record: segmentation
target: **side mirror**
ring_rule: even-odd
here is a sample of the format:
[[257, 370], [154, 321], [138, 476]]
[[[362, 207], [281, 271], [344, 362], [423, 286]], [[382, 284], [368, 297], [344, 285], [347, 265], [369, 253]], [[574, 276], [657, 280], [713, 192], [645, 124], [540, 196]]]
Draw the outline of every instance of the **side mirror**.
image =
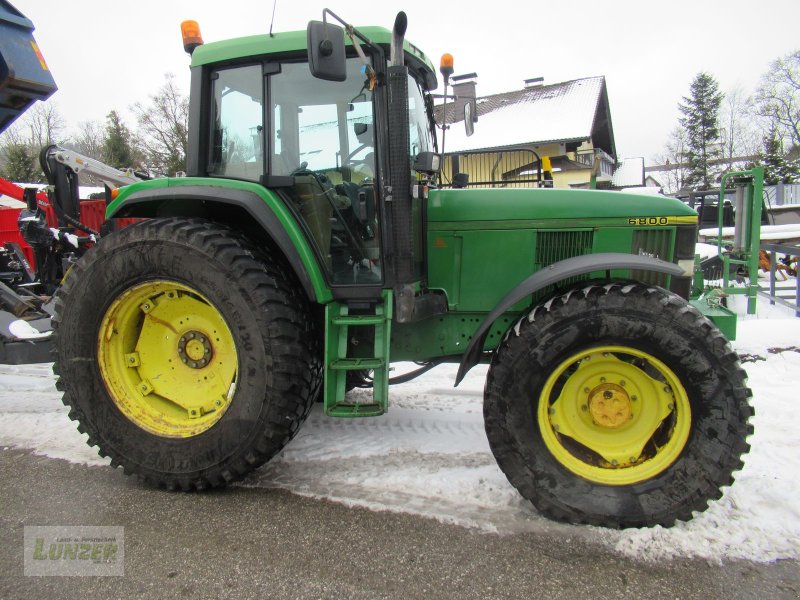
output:
[[467, 136], [471, 136], [474, 132], [474, 125], [478, 118], [475, 73], [453, 77], [454, 83], [453, 88], [453, 92], [457, 99], [456, 107], [463, 102], [463, 112], [466, 134]]
[[464, 119], [466, 134], [468, 137], [474, 134], [474, 120], [472, 112], [472, 104], [468, 101], [464, 106]]
[[441, 159], [440, 155], [430, 152], [420, 152], [417, 156], [412, 167], [415, 171], [430, 174], [435, 174], [440, 171]]
[[314, 77], [331, 81], [346, 81], [346, 64], [344, 34], [344, 29], [339, 26], [319, 21], [310, 21], [307, 28], [308, 60], [311, 73]]

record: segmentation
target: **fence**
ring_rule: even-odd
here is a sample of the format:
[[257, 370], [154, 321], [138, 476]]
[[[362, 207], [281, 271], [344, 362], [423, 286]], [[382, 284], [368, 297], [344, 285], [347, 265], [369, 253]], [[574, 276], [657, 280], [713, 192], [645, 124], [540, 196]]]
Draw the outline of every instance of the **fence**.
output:
[[452, 187], [457, 183], [454, 179], [455, 174], [467, 174], [469, 178], [466, 187], [494, 188], [512, 188], [537, 187], [543, 180], [539, 157], [534, 151], [527, 149], [510, 148], [505, 150], [491, 151], [459, 152], [445, 155], [441, 171], [442, 187]]
[[795, 205], [800, 204], [800, 184], [779, 184], [772, 186], [764, 186], [764, 201], [768, 207], [772, 206]]
[[[790, 257], [800, 257], [800, 246], [794, 245], [761, 243], [760, 248], [770, 253], [770, 264], [769, 287], [765, 290], [759, 286], [759, 294], [768, 298], [773, 305], [776, 303], [794, 309], [796, 316], [800, 317], [800, 305], [797, 301], [800, 297], [800, 278], [795, 275], [793, 284], [791, 278], [778, 282], [777, 277], [778, 272], [786, 272], [778, 269], [779, 265], [777, 258], [778, 254], [784, 254]], [[797, 262], [795, 262], [795, 270], [797, 267]]]

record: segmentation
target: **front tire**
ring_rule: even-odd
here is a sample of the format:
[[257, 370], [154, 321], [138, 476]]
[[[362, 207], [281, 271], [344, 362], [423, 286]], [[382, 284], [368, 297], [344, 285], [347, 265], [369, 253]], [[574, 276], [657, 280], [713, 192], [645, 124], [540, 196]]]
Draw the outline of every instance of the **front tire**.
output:
[[719, 330], [683, 299], [661, 288], [621, 283], [580, 287], [536, 307], [512, 329], [496, 353], [486, 381], [484, 410], [486, 431], [493, 453], [510, 482], [546, 516], [563, 521], [613, 527], [670, 526], [706, 508], [709, 500], [721, 497], [721, 487], [733, 483], [732, 473], [743, 465], [739, 457], [749, 449], [745, 436], [753, 432], [747, 421], [753, 412], [747, 401], [750, 396], [738, 358]]
[[171, 489], [193, 490], [223, 485], [237, 479], [270, 459], [292, 438], [309, 412], [321, 373], [311, 309], [301, 287], [280, 256], [271, 256], [228, 228], [208, 221], [175, 218], [146, 221], [105, 238], [71, 270], [57, 295], [54, 319], [57, 385], [78, 427], [112, 464], [151, 483]]

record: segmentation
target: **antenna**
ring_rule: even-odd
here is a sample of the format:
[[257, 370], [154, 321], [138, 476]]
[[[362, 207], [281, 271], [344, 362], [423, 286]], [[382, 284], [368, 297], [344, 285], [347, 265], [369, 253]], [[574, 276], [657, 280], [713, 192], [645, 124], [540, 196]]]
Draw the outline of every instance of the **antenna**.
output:
[[273, 5], [272, 17], [271, 20], [269, 32], [270, 37], [274, 37], [273, 32], [273, 28], [275, 13], [276, 6], [277, 4], [277, 0], [274, 0]]

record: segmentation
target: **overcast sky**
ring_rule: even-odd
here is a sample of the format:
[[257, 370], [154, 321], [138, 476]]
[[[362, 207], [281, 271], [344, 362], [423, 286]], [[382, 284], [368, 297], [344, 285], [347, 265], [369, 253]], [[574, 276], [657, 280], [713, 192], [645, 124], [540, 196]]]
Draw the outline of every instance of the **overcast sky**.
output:
[[[442, 52], [454, 54], [456, 73], [478, 72], [478, 95], [522, 88], [524, 79], [541, 76], [550, 83], [597, 75], [606, 76], [618, 155], [652, 157], [660, 152], [678, 117], [677, 105], [694, 75], [703, 69], [715, 76], [724, 92], [738, 86], [750, 94], [771, 61], [799, 48], [800, 0], [723, 1], [679, 0], [660, 2], [625, 0], [546, 2], [540, 0], [472, 2], [406, 0], [402, 2], [368, 2], [349, 0], [277, 0], [274, 31], [304, 29], [309, 19], [319, 19], [324, 6], [356, 25], [392, 26], [397, 10], [405, 10], [409, 19], [407, 38], [426, 52], [437, 66]], [[136, 101], [144, 101], [162, 85], [164, 73], [173, 72], [184, 90], [188, 90], [188, 58], [182, 48], [179, 23], [186, 18], [199, 21], [205, 42], [269, 31], [273, 0], [139, 0], [130, 3], [117, 0], [11, 0], [12, 4], [34, 22], [36, 38], [60, 89], [52, 98], [70, 127], [87, 120], [102, 120], [111, 109], [119, 110], [134, 126], [128, 108]]]

